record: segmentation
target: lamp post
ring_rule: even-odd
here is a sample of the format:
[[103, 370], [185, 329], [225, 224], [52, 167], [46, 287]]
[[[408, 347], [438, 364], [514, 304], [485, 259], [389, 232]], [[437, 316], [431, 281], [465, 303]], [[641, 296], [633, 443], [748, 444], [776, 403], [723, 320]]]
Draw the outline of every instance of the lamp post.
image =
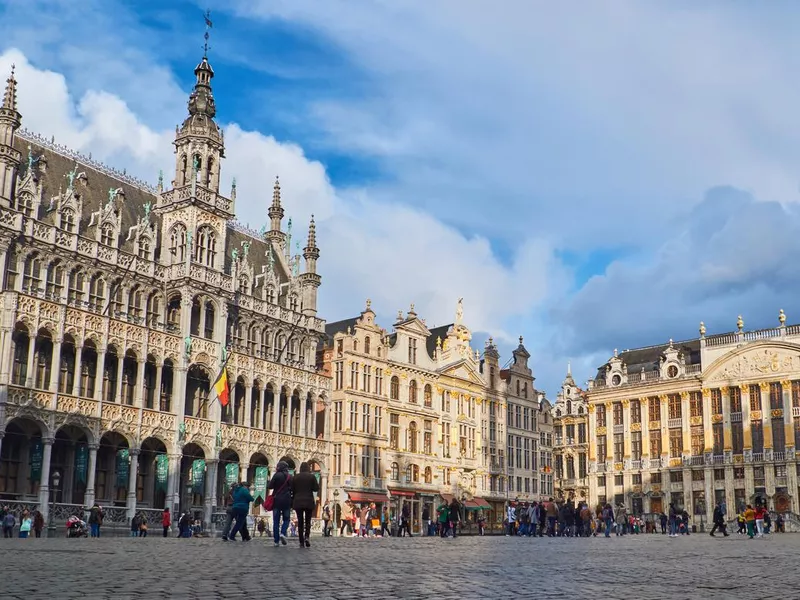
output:
[[334, 501], [334, 505], [333, 509], [334, 513], [334, 523], [335, 523], [334, 527], [338, 530], [340, 526], [339, 522], [340, 516], [340, 508], [338, 502], [338, 500], [340, 493], [338, 489], [335, 489], [333, 493]]
[[49, 515], [49, 524], [48, 529], [51, 536], [55, 529], [54, 520], [54, 510], [57, 493], [61, 478], [61, 474], [59, 470], [57, 470], [52, 473], [51, 480], [51, 499]]

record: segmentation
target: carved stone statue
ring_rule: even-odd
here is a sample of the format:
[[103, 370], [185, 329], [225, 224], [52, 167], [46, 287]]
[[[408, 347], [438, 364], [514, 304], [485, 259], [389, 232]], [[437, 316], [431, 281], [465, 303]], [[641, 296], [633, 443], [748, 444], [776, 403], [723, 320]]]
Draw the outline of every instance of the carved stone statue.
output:
[[181, 444], [184, 441], [186, 433], [186, 426], [185, 422], [181, 422], [179, 426], [178, 435], [178, 440]]
[[152, 208], [152, 203], [148, 201], [148, 202], [144, 204], [143, 209], [144, 207], [145, 219], [145, 220], [149, 220], [150, 215]]
[[239, 253], [238, 249], [234, 248], [231, 253], [231, 255], [233, 262], [236, 262], [238, 259]]
[[221, 429], [217, 429], [216, 436], [216, 447], [218, 448], [222, 448], [222, 433]]
[[251, 244], [249, 241], [246, 241], [242, 242], [242, 254], [244, 258], [248, 255]]
[[192, 340], [191, 336], [186, 336], [184, 340], [185, 348], [185, 353], [188, 358], [191, 355], [192, 347]]

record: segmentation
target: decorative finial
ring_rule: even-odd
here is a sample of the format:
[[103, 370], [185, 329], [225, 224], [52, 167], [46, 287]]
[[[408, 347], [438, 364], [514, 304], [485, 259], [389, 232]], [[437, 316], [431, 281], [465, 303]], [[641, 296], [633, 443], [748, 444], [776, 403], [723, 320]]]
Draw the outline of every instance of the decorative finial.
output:
[[463, 297], [458, 299], [456, 312], [456, 316], [455, 325], [461, 325], [463, 318]]
[[2, 108], [16, 112], [16, 88], [15, 69], [15, 65], [12, 63], [10, 75], [7, 80], [7, 83], [3, 99]]
[[163, 181], [164, 175], [163, 170], [159, 170], [158, 179], [158, 189], [159, 191], [163, 190]]
[[204, 58], [207, 58], [207, 53], [209, 49], [209, 45], [208, 41], [210, 36], [209, 30], [213, 27], [213, 23], [210, 19], [210, 10], [207, 10], [204, 15], [206, 30], [204, 34], [204, 47], [203, 45], [204, 53]]
[[371, 310], [371, 300], [372, 299], [368, 298], [366, 300], [366, 310], [369, 311]]
[[671, 337], [669, 340], [669, 348], [673, 348], [673, 340]]
[[273, 191], [273, 206], [280, 206], [280, 187], [279, 176], [276, 175]]
[[618, 349], [615, 348], [614, 351], [614, 357], [618, 357]]
[[741, 315], [740, 314], [737, 318], [737, 328], [739, 332], [743, 331], [744, 323], [743, 319]]
[[437, 336], [436, 344], [437, 348], [441, 349], [442, 344], [442, 340], [441, 336]]
[[523, 336], [520, 335], [519, 338], [519, 345], [522, 346], [523, 344]]
[[781, 326], [785, 326], [786, 318], [786, 316], [783, 309], [780, 309], [779, 314], [779, 322]]
[[403, 314], [402, 310], [398, 310], [397, 319], [398, 321], [402, 321], [403, 319]]
[[415, 305], [412, 301], [412, 303], [410, 303], [409, 315], [413, 315], [416, 314], [415, 311]]
[[706, 334], [706, 328], [703, 321], [701, 321], [699, 327], [699, 332], [701, 337], [704, 337]]
[[568, 361], [567, 375], [571, 377], [571, 361]]

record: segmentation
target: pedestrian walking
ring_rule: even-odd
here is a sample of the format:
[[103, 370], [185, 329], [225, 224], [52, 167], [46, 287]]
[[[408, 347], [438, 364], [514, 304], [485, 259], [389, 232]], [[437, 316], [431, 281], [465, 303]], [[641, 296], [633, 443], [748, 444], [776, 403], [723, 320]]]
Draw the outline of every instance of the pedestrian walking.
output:
[[232, 508], [235, 521], [230, 534], [230, 539], [234, 540], [237, 532], [241, 532], [242, 536], [242, 541], [246, 542], [250, 540], [247, 528], [247, 516], [249, 512], [250, 504], [254, 499], [249, 490], [249, 484], [245, 483], [236, 487], [233, 494], [233, 501]]
[[30, 532], [32, 528], [32, 519], [29, 513], [21, 519], [19, 531], [19, 538], [28, 538]]
[[747, 534], [751, 540], [753, 539], [755, 534], [756, 514], [751, 505], [748, 504], [744, 512], [744, 517], [746, 524], [747, 530]]
[[323, 537], [330, 537], [330, 530], [331, 514], [330, 507], [327, 501], [324, 506], [322, 511], [323, 527]]
[[95, 538], [99, 538], [104, 515], [101, 507], [95, 502], [90, 511], [89, 520], [88, 520], [91, 532], [91, 537]]
[[452, 499], [449, 509], [449, 517], [452, 530], [452, 536], [454, 539], [457, 537], [457, 533], [461, 517], [460, 512], [460, 504], [456, 498]]
[[449, 528], [450, 519], [449, 515], [450, 507], [445, 500], [437, 510], [440, 529], [440, 534], [441, 538], [446, 538]]
[[292, 497], [292, 506], [297, 515], [299, 544], [301, 548], [311, 548], [309, 539], [311, 530], [312, 512], [316, 505], [314, 494], [319, 492], [319, 484], [316, 477], [311, 471], [310, 466], [306, 461], [300, 464], [299, 473], [291, 481], [290, 485]]
[[169, 507], [165, 507], [162, 514], [162, 518], [163, 536], [164, 538], [168, 537], [170, 529], [171, 523], [171, 515]]
[[714, 524], [710, 533], [710, 536], [715, 537], [715, 532], [719, 529], [723, 533], [724, 537], [728, 537], [729, 534], [727, 533], [725, 519], [722, 504], [718, 502], [714, 510], [713, 515], [713, 520]]
[[407, 532], [408, 537], [413, 537], [411, 532], [410, 525], [410, 509], [409, 505], [405, 502], [403, 502], [401, 513], [400, 533], [399, 533], [398, 537], [404, 537]]
[[4, 507], [4, 517], [3, 515], [2, 523], [4, 538], [9, 538], [13, 537], [13, 530], [16, 524], [16, 518], [14, 514], [10, 511], [8, 507]]
[[33, 525], [34, 533], [36, 538], [41, 538], [41, 534], [44, 527], [44, 518], [42, 514], [39, 510], [35, 510], [33, 518]]
[[290, 486], [292, 477], [289, 473], [288, 464], [284, 461], [279, 461], [276, 467], [276, 471], [272, 477], [268, 485], [268, 490], [273, 490], [272, 495], [272, 501], [267, 498], [267, 510], [271, 504], [273, 515], [273, 534], [274, 544], [277, 548], [278, 544], [287, 545], [286, 535], [288, 530], [291, 513], [292, 501], [291, 490]]

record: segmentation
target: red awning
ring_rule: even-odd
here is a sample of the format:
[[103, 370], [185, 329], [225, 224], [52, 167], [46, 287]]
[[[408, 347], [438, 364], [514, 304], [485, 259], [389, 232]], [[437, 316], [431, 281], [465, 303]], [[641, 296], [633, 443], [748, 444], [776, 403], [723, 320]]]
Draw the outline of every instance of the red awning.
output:
[[440, 495], [444, 501], [448, 504], [452, 503], [453, 499], [454, 501], [454, 496], [450, 494], [446, 494], [442, 493]]
[[386, 502], [387, 498], [385, 494], [370, 493], [366, 492], [350, 491], [346, 491], [350, 500], [353, 502], [361, 503], [368, 502]]
[[491, 509], [491, 505], [484, 499], [479, 497], [474, 497], [471, 501], [467, 501], [465, 504], [467, 508], [476, 509]]
[[416, 493], [412, 491], [392, 489], [389, 489], [389, 493], [390, 492], [392, 496], [413, 497], [417, 494]]

